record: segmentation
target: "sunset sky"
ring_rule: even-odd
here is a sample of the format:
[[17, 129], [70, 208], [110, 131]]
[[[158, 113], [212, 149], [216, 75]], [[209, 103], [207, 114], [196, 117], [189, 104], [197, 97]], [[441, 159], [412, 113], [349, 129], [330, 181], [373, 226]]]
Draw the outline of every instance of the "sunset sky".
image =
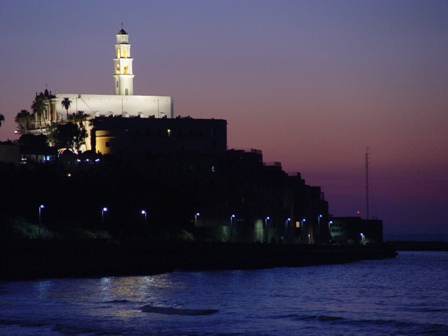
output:
[[228, 148], [262, 149], [264, 162], [281, 162], [285, 172], [300, 172], [307, 184], [320, 186], [330, 204], [330, 213], [336, 216], [352, 216], [359, 210], [365, 216], [365, 150], [370, 146], [370, 214], [383, 219], [385, 233], [448, 233], [448, 1], [377, 0], [329, 1], [250, 1], [246, 0], [198, 1], [92, 1], [0, 0], [0, 112], [7, 120], [0, 128], [0, 140], [16, 139], [14, 117], [22, 109], [30, 109], [35, 93], [45, 90], [46, 85], [51, 92], [114, 94], [113, 67], [115, 36], [122, 24], [129, 34], [134, 75], [134, 95], [168, 95], [174, 98], [174, 115], [228, 120]]

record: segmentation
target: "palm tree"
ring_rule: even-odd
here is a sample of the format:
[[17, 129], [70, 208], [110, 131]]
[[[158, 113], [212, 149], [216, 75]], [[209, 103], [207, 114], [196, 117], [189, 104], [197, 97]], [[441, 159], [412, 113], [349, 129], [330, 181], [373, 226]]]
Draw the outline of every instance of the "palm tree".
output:
[[84, 123], [87, 119], [88, 115], [83, 112], [85, 111], [77, 111], [77, 113], [75, 114], [73, 114], [73, 120], [75, 123], [79, 123], [79, 126], [82, 128], [84, 128]]
[[4, 115], [2, 114], [0, 114], [0, 128], [2, 124], [5, 120]]
[[72, 101], [67, 97], [66, 97], [61, 101], [61, 105], [66, 109], [67, 117], [67, 122], [68, 120], [68, 109], [70, 108]]
[[45, 95], [41, 92], [38, 96], [36, 93], [36, 96], [31, 107], [35, 116], [36, 114], [39, 119], [41, 134], [42, 132], [42, 120], [43, 114], [46, 108], [45, 104], [46, 100], [46, 99]]
[[33, 120], [33, 116], [29, 111], [25, 110], [21, 110], [15, 117], [15, 121], [18, 125], [20, 135], [21, 134], [25, 134], [27, 133], [31, 123]]

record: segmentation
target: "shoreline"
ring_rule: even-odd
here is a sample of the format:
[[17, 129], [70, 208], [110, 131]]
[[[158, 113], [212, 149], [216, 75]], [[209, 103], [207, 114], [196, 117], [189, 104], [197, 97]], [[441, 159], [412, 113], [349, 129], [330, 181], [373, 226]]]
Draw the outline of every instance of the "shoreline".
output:
[[386, 242], [394, 246], [397, 251], [448, 251], [448, 241], [388, 241]]
[[56, 240], [22, 240], [20, 241], [3, 241], [1, 245], [0, 281], [29, 280], [44, 278], [69, 278], [119, 276], [141, 276], [159, 274], [178, 270], [193, 271], [216, 270], [238, 270], [261, 269], [280, 267], [297, 267], [349, 263], [363, 260], [392, 258], [397, 254], [392, 244], [384, 244], [373, 246], [341, 246], [270, 244], [256, 243], [251, 244], [223, 243], [175, 242], [166, 243], [138, 242], [118, 243], [106, 240], [80, 240], [76, 241]]

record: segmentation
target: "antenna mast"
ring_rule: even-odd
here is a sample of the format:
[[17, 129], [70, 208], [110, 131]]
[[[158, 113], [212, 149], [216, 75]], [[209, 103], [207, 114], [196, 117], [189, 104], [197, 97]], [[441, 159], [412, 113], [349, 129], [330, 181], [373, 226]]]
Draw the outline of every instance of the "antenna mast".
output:
[[365, 155], [365, 165], [366, 177], [365, 175], [366, 181], [366, 219], [369, 219], [369, 178], [368, 174], [369, 162], [370, 149], [371, 148], [367, 147]]

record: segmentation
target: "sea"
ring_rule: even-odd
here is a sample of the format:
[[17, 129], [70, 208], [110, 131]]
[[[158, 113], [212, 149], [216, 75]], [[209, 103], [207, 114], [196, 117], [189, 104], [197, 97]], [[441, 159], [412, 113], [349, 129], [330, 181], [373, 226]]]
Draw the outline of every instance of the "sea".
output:
[[208, 271], [190, 272], [180, 270], [169, 273], [147, 276], [88, 278], [44, 279], [29, 281], [0, 282], [0, 335], [7, 335], [448, 335], [448, 252], [400, 252], [396, 258], [380, 260], [369, 260], [346, 264], [306, 267], [251, 270]]

